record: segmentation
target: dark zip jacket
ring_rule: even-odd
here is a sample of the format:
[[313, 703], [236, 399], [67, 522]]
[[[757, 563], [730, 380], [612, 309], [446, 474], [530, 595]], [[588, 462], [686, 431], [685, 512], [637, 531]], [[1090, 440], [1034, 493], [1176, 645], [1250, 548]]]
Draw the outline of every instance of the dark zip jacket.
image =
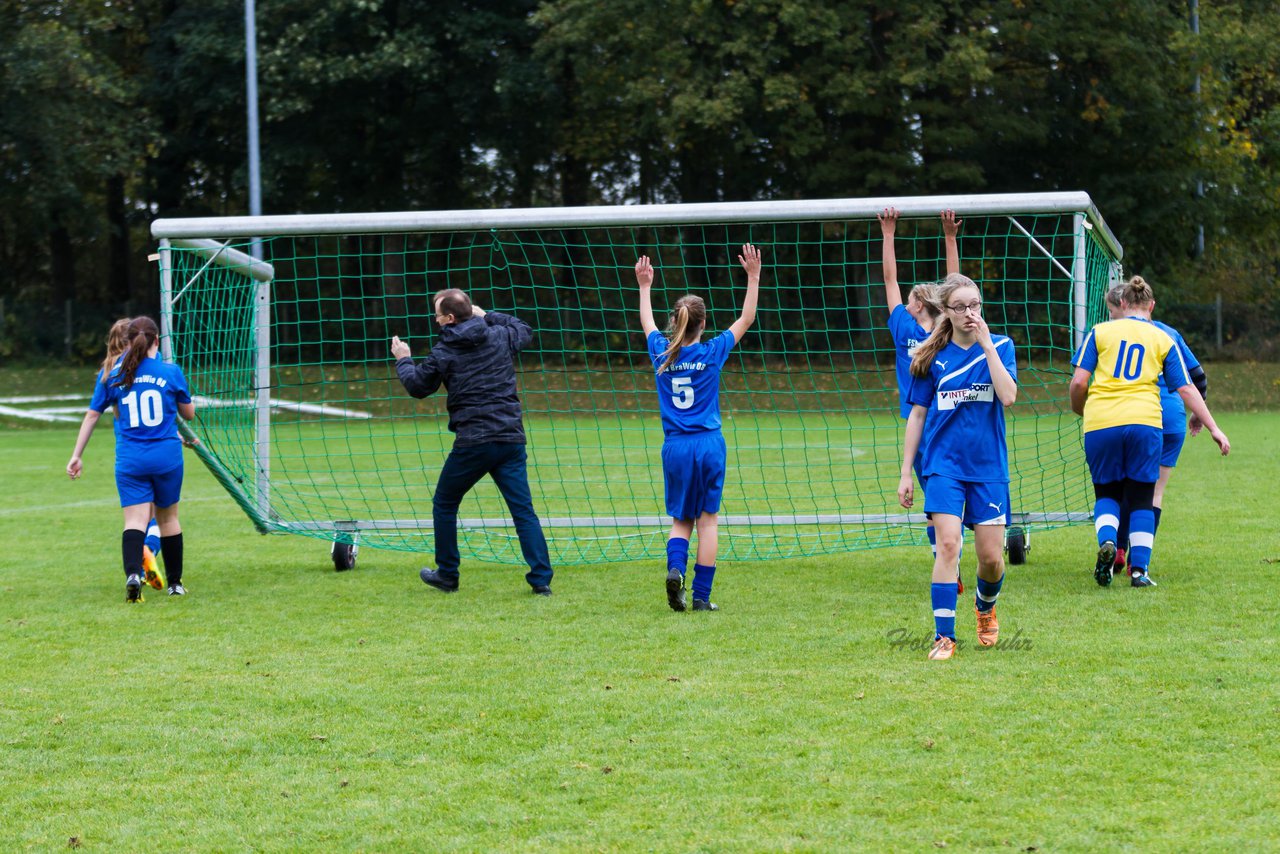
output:
[[531, 343], [534, 334], [528, 324], [510, 315], [491, 311], [483, 317], [475, 317], [442, 327], [441, 338], [428, 356], [415, 363], [408, 357], [396, 361], [397, 373], [407, 392], [415, 398], [426, 398], [443, 384], [447, 392], [448, 428], [456, 433], [455, 446], [468, 446], [489, 443], [522, 444], [526, 442], [515, 378], [514, 355]]

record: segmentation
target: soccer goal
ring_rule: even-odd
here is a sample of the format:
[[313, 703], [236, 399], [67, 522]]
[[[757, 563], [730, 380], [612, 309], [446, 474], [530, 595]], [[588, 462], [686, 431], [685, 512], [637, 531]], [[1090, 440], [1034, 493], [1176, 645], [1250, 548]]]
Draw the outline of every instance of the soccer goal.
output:
[[[357, 545], [429, 552], [432, 490], [450, 446], [444, 391], [422, 402], [408, 397], [398, 383], [388, 345], [393, 334], [404, 338], [420, 358], [436, 340], [431, 296], [443, 287], [462, 287], [483, 308], [511, 313], [530, 323], [537, 336], [517, 366], [528, 441], [530, 485], [556, 564], [661, 558], [666, 538], [657, 393], [639, 325], [633, 267], [638, 254], [650, 255], [657, 271], [653, 301], [660, 320], [676, 297], [692, 291], [708, 300], [708, 330], [720, 331], [736, 318], [746, 281], [735, 257], [744, 242], [760, 246], [765, 264], [757, 321], [723, 371], [721, 400], [730, 461], [720, 524], [724, 559], [773, 559], [923, 542], [920, 513], [904, 514], [895, 502], [902, 436], [882, 277], [878, 211], [893, 205], [902, 213], [895, 242], [901, 286], [940, 279], [946, 270], [939, 212], [949, 207], [961, 218], [961, 269], [982, 287], [987, 321], [1018, 344], [1020, 396], [1008, 413], [1013, 502], [1012, 559], [1024, 557], [1027, 531], [1088, 520], [1093, 501], [1077, 421], [1067, 402], [1071, 354], [1087, 328], [1104, 317], [1104, 291], [1120, 274], [1121, 247], [1086, 193], [1056, 193], [158, 220], [164, 355], [184, 368], [201, 412], [189, 428], [203, 459], [260, 532], [299, 534], [329, 540], [337, 567], [350, 567]], [[496, 488], [486, 480], [468, 495], [460, 514], [460, 546], [474, 559], [518, 564], [518, 541]]]

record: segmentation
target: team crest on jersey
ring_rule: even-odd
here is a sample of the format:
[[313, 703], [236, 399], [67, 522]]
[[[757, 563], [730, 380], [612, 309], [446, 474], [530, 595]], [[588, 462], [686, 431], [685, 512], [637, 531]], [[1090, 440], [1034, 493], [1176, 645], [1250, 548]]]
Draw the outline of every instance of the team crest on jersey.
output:
[[937, 407], [939, 411], [955, 409], [957, 405], [975, 402], [992, 402], [994, 398], [993, 384], [989, 383], [975, 383], [966, 388], [942, 391], [937, 391]]
[[913, 358], [918, 348], [924, 342], [909, 337], [906, 342], [906, 352], [907, 356]]

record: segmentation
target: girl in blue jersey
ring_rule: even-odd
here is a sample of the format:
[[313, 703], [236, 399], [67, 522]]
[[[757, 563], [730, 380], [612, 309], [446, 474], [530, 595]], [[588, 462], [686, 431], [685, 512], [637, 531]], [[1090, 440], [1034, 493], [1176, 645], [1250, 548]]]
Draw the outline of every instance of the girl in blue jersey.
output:
[[686, 611], [684, 592], [690, 538], [696, 524], [698, 536], [692, 606], [695, 611], [718, 610], [710, 600], [718, 547], [718, 517], [727, 463], [727, 451], [721, 428], [718, 391], [720, 372], [732, 349], [755, 321], [761, 263], [759, 250], [747, 243], [738, 259], [747, 274], [747, 289], [741, 315], [727, 331], [704, 343], [700, 342], [706, 323], [706, 305], [700, 297], [687, 294], [676, 301], [665, 336], [656, 327], [652, 307], [653, 269], [648, 256], [641, 256], [634, 267], [640, 292], [640, 317], [656, 379], [664, 436], [662, 451], [666, 509], [673, 520], [667, 545], [668, 563], [666, 586], [669, 606], [676, 611]]
[[[1188, 431], [1186, 408], [1177, 392], [1167, 387], [1162, 375], [1159, 380], [1163, 421], [1160, 473], [1153, 492], [1153, 534], [1157, 532], [1161, 518], [1163, 495], [1178, 459]], [[1131, 317], [1148, 320], [1171, 336], [1179, 348], [1190, 379], [1203, 399], [1207, 399], [1207, 377], [1201, 364], [1180, 333], [1166, 324], [1152, 319], [1155, 301], [1146, 305], [1130, 306], [1122, 300], [1126, 285], [1118, 284], [1107, 293], [1106, 302], [1111, 319], [1116, 320]], [[1114, 572], [1121, 572], [1125, 570], [1130, 522], [1128, 506], [1122, 503], [1116, 540], [1117, 550]], [[1204, 425], [1192, 414], [1190, 428], [1191, 436], [1198, 435]]]
[[[95, 386], [103, 378], [111, 373], [128, 347], [128, 329], [133, 318], [121, 318], [113, 323], [108, 333], [105, 356], [99, 372], [95, 378]], [[155, 557], [160, 554], [160, 539], [159, 528], [155, 520], [153, 515], [147, 526], [143, 550], [144, 581], [156, 589], [163, 589], [165, 585], [165, 578]], [[86, 412], [82, 428], [91, 420], [96, 422], [98, 413]]]
[[[1144, 316], [1128, 316], [1099, 324], [1088, 333], [1073, 360], [1075, 371], [1069, 387], [1072, 410], [1084, 417], [1084, 446], [1096, 495], [1094, 517], [1098, 548], [1094, 571], [1095, 580], [1101, 587], [1111, 584], [1117, 552], [1120, 505], [1129, 505], [1128, 565], [1132, 587], [1155, 586], [1148, 573], [1155, 532], [1154, 493], [1160, 474], [1164, 419], [1159, 382], [1172, 389], [1211, 434], [1225, 456], [1231, 448], [1226, 435], [1219, 430], [1201, 396], [1192, 383], [1181, 351], [1173, 337]], [[1155, 305], [1151, 287], [1140, 277], [1132, 278], [1121, 294], [1122, 308]]]
[[979, 644], [992, 647], [999, 639], [995, 605], [1004, 577], [1003, 549], [1009, 502], [1009, 473], [1003, 409], [1017, 398], [1016, 362], [1012, 340], [991, 333], [981, 313], [981, 293], [970, 278], [952, 273], [941, 284], [938, 296], [945, 310], [929, 339], [918, 348], [911, 364], [912, 382], [907, 396], [912, 408], [908, 418], [898, 496], [904, 509], [913, 506], [912, 464], [918, 450], [922, 457], [920, 467], [928, 484], [924, 510], [932, 516], [937, 534], [937, 552], [932, 575], [931, 596], [935, 621], [935, 640], [928, 656], [931, 660], [948, 660], [955, 652], [955, 612], [958, 596], [955, 571], [964, 525], [973, 528], [978, 564], [975, 606]]
[[[938, 284], [934, 283], [918, 284], [912, 288], [904, 305], [899, 287], [894, 241], [899, 213], [891, 206], [877, 216], [882, 232], [882, 265], [887, 305], [889, 310], [888, 325], [895, 348], [895, 369], [898, 386], [901, 419], [907, 419], [912, 411], [907, 396], [911, 381], [910, 364], [918, 346], [928, 338], [943, 310], [937, 299]], [[959, 260], [957, 233], [963, 221], [956, 219], [954, 211], [945, 209], [941, 214], [945, 242], [946, 274], [959, 273]], [[936, 534], [932, 519], [926, 516], [926, 532], [935, 560], [937, 555]], [[923, 491], [924, 481], [919, 466], [920, 459], [918, 454], [913, 467]], [[964, 591], [957, 564], [957, 583], [959, 594]]]
[[101, 414], [110, 406], [116, 407], [116, 481], [124, 517], [122, 555], [126, 578], [126, 602], [141, 601], [145, 531], [153, 509], [160, 531], [171, 596], [186, 594], [182, 582], [183, 543], [178, 510], [183, 474], [182, 444], [178, 435], [176, 417], [194, 418], [194, 408], [184, 375], [177, 366], [157, 360], [159, 332], [155, 322], [146, 316], [132, 319], [127, 334], [129, 345], [114, 368], [98, 380], [66, 471], [73, 480], [83, 473], [82, 455]]

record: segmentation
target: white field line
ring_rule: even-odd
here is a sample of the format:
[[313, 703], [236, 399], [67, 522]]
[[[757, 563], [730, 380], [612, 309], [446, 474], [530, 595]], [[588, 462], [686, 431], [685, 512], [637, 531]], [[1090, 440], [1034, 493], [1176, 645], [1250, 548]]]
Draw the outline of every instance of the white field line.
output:
[[43, 396], [29, 396], [7, 397], [0, 398], [0, 404], [35, 403], [40, 403], [49, 401], [68, 400], [84, 400], [85, 396], [82, 394], [66, 394]]
[[[46, 422], [78, 422], [83, 414], [84, 407], [45, 407], [34, 409], [19, 409], [5, 404], [20, 403], [41, 403], [68, 400], [86, 400], [83, 394], [62, 394], [46, 396], [28, 396], [0, 398], [0, 415]], [[270, 406], [276, 409], [362, 420], [373, 418], [372, 414], [358, 410], [277, 399], [271, 399]], [[255, 404], [251, 399], [229, 400], [197, 396], [192, 399], [198, 407], [215, 408], [237, 407], [248, 408]]]
[[0, 405], [0, 415], [15, 417], [46, 422], [75, 422], [81, 420], [73, 416], [47, 414], [38, 410], [25, 410], [3, 405]]
[[[63, 503], [0, 509], [0, 517], [8, 517], [32, 514], [47, 514], [63, 510], [87, 507], [105, 507], [118, 510], [119, 506], [118, 502], [114, 497], [106, 496], [100, 499], [69, 502]], [[225, 500], [225, 494], [216, 496], [182, 497], [180, 504], [185, 505], [191, 503], [196, 503]]]

